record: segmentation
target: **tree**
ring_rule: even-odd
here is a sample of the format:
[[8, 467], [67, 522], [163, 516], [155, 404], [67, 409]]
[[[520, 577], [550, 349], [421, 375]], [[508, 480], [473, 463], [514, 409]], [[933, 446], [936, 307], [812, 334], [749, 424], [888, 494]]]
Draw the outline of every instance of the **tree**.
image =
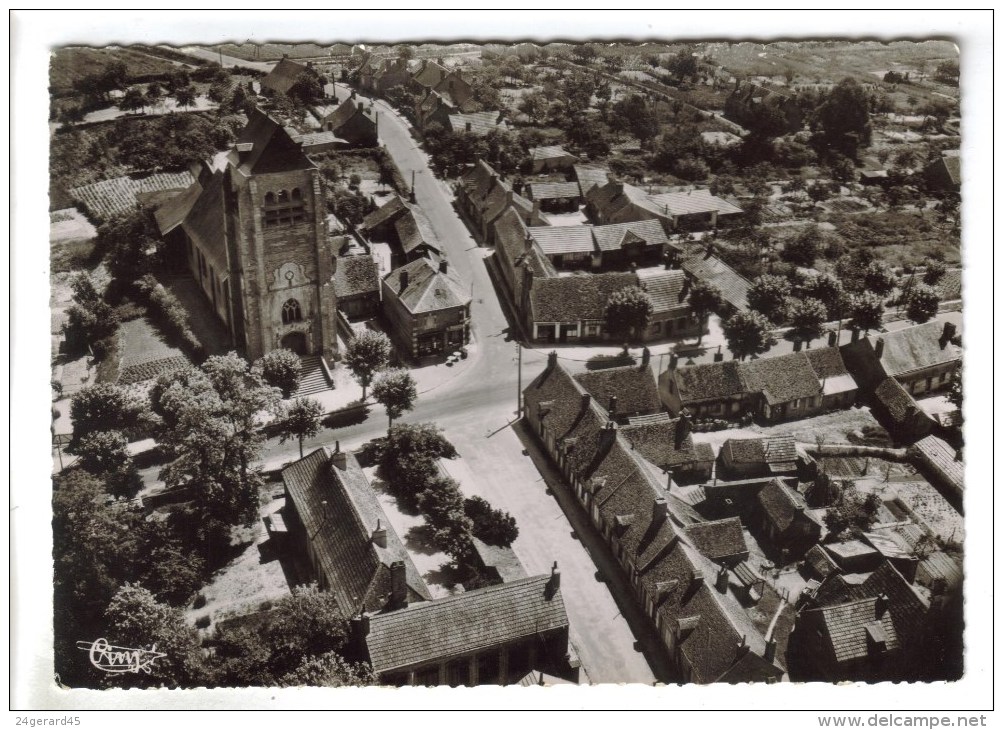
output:
[[936, 289], [926, 284], [916, 283], [911, 289], [905, 302], [906, 315], [916, 323], [924, 323], [933, 318], [938, 313], [940, 300]]
[[665, 61], [664, 65], [667, 70], [680, 80], [684, 80], [696, 76], [697, 72], [697, 63], [691, 52], [686, 49], [682, 49]]
[[398, 58], [402, 60], [407, 61], [412, 60], [415, 56], [415, 51], [413, 47], [409, 45], [401, 45], [398, 50]]
[[345, 363], [363, 388], [362, 401], [366, 400], [366, 391], [377, 372], [385, 368], [389, 363], [392, 353], [392, 344], [385, 333], [367, 329], [354, 337], [347, 345], [344, 358]]
[[606, 329], [609, 334], [615, 337], [622, 337], [630, 341], [636, 340], [647, 326], [653, 313], [654, 308], [650, 295], [644, 290], [637, 286], [627, 286], [613, 293], [609, 298], [604, 313]]
[[294, 102], [303, 105], [309, 105], [324, 97], [324, 92], [323, 85], [318, 74], [310, 68], [300, 74], [292, 87], [288, 90], [287, 94]]
[[147, 212], [138, 209], [113, 217], [98, 227], [95, 247], [104, 255], [109, 271], [115, 280], [124, 285], [129, 285], [152, 270], [152, 265], [159, 246], [160, 238], [156, 231], [154, 222]]
[[280, 444], [294, 438], [298, 439], [300, 455], [303, 458], [303, 439], [316, 436], [320, 430], [319, 418], [323, 413], [323, 408], [320, 403], [309, 398], [297, 398], [283, 415], [280, 425]]
[[884, 305], [881, 297], [871, 292], [864, 292], [852, 297], [850, 307], [850, 326], [856, 331], [862, 330], [866, 333], [881, 326]]
[[806, 280], [801, 290], [801, 295], [822, 302], [826, 308], [826, 320], [832, 320], [840, 319], [845, 316], [850, 306], [849, 297], [841, 281], [831, 274], [824, 273], [811, 276]]
[[457, 454], [455, 448], [445, 439], [440, 428], [432, 424], [398, 424], [391, 427], [378, 455], [381, 478], [389, 484], [396, 494], [414, 499], [436, 475], [435, 460], [439, 458], [454, 458]]
[[280, 390], [284, 398], [288, 398], [295, 392], [299, 385], [301, 369], [300, 358], [290, 350], [282, 348], [270, 351], [256, 361], [253, 368], [254, 372], [266, 383], [270, 386]]
[[145, 94], [145, 101], [148, 106], [155, 110], [156, 108], [162, 101], [164, 94], [162, 87], [156, 83], [152, 83], [147, 86]]
[[842, 153], [851, 158], [855, 158], [859, 147], [868, 147], [871, 141], [871, 128], [869, 114], [869, 99], [864, 89], [855, 79], [845, 78], [830, 91], [826, 99], [816, 111], [816, 116], [823, 135], [822, 141], [825, 146]]
[[941, 260], [929, 258], [925, 262], [925, 270], [923, 276], [923, 283], [932, 286], [936, 286], [943, 278], [946, 274], [947, 270], [946, 264]]
[[135, 496], [142, 484], [134, 468], [132, 458], [128, 450], [128, 441], [121, 431], [95, 431], [83, 434], [66, 450], [79, 456], [79, 466], [90, 473], [103, 479], [110, 494], [128, 498]]
[[815, 261], [819, 254], [822, 240], [821, 232], [816, 225], [809, 225], [796, 236], [785, 244], [781, 254], [783, 260], [796, 266], [809, 267], [814, 266]]
[[573, 48], [572, 53], [577, 62], [584, 64], [589, 64], [599, 55], [594, 45], [588, 43], [577, 45]]
[[702, 341], [706, 319], [711, 314], [719, 313], [723, 306], [723, 299], [719, 290], [714, 285], [698, 279], [690, 288], [688, 303], [695, 317], [700, 320], [701, 324], [699, 337], [697, 342], [698, 346]]
[[89, 276], [85, 273], [79, 273], [71, 281], [74, 303], [67, 311], [67, 338], [71, 346], [83, 348], [87, 345], [93, 346], [100, 341], [114, 334], [118, 325], [118, 318], [116, 312], [95, 290]]
[[272, 676], [279, 677], [292, 671], [302, 663], [303, 658], [340, 650], [344, 645], [347, 635], [345, 623], [336, 595], [331, 592], [320, 591], [316, 584], [294, 588], [292, 595], [280, 600], [269, 614], [268, 621], [261, 631], [266, 643], [272, 649], [268, 664]]
[[887, 266], [878, 261], [874, 261], [869, 264], [865, 270], [863, 276], [863, 282], [867, 289], [882, 297], [887, 295], [894, 289], [896, 281], [896, 277]]
[[127, 90], [118, 103], [119, 109], [126, 112], [130, 112], [144, 109], [148, 102], [146, 97], [141, 89], [137, 87], [132, 87]]
[[826, 306], [819, 300], [810, 298], [794, 301], [790, 309], [791, 328], [788, 334], [797, 344], [795, 349], [799, 349], [799, 344], [805, 342], [809, 343], [813, 340], [821, 337], [824, 333], [823, 325], [826, 321], [827, 313]]
[[179, 107], [187, 109], [195, 106], [197, 97], [197, 92], [194, 86], [190, 85], [181, 86], [173, 90], [171, 94]]
[[874, 524], [881, 501], [877, 494], [870, 493], [865, 496], [858, 493], [851, 484], [842, 487], [834, 504], [827, 509], [823, 519], [833, 541], [846, 533], [858, 536]]
[[157, 600], [173, 606], [184, 606], [199, 589], [207, 576], [207, 563], [205, 559], [188, 548], [177, 539], [165, 538], [162, 543], [149, 550], [146, 570], [140, 580], [141, 584], [151, 592]]
[[379, 403], [383, 405], [388, 415], [389, 426], [393, 426], [393, 421], [403, 415], [403, 413], [412, 409], [417, 396], [416, 384], [409, 371], [403, 368], [392, 368], [383, 371], [377, 377], [373, 387], [373, 395]]
[[222, 104], [227, 98], [230, 93], [230, 83], [226, 80], [217, 80], [210, 85], [207, 91], [207, 98], [211, 101], [217, 104]]
[[624, 129], [628, 129], [644, 144], [656, 136], [659, 131], [659, 123], [654, 106], [643, 96], [639, 94], [630, 94], [613, 104], [612, 110], [618, 125]]
[[426, 517], [428, 523], [434, 528], [443, 528], [460, 523], [469, 529], [470, 525], [466, 520], [464, 509], [464, 500], [458, 484], [453, 478], [442, 476], [437, 476], [428, 482], [424, 490], [418, 493], [416, 500], [416, 505]]
[[519, 532], [515, 519], [510, 514], [499, 509], [494, 509], [488, 501], [478, 496], [463, 500], [464, 513], [473, 521], [473, 535], [487, 544], [503, 547], [508, 547], [517, 539]]
[[142, 402], [125, 388], [112, 384], [94, 384], [78, 391], [71, 399], [70, 416], [73, 424], [74, 444], [82, 437], [89, 433], [113, 431], [128, 431], [139, 425], [146, 415], [146, 409]]
[[608, 139], [608, 129], [598, 118], [584, 114], [578, 114], [571, 118], [570, 125], [567, 131], [569, 141], [587, 154], [592, 159], [609, 155], [610, 147]]
[[139, 586], [126, 584], [116, 592], [104, 614], [108, 627], [107, 640], [111, 645], [154, 651], [164, 655], [149, 663], [149, 674], [142, 671], [104, 674], [106, 686], [147, 688], [151, 687], [188, 688], [207, 684], [209, 672], [197, 631], [185, 622], [179, 610], [158, 602], [149, 590]]
[[755, 279], [748, 291], [747, 298], [751, 309], [764, 315], [774, 324], [780, 324], [786, 319], [788, 302], [791, 292], [791, 284], [785, 277], [769, 274], [764, 274]]
[[962, 410], [963, 398], [963, 381], [962, 370], [959, 368], [953, 375], [946, 398], [952, 404], [960, 411]]
[[372, 686], [379, 683], [370, 665], [364, 662], [350, 663], [336, 652], [327, 652], [318, 656], [308, 657], [295, 669], [279, 679], [278, 685], [284, 687], [299, 687], [304, 686], [321, 687]]
[[734, 356], [742, 360], [749, 356], [765, 353], [777, 342], [771, 333], [771, 324], [769, 320], [757, 311], [745, 311], [736, 313], [724, 322], [722, 328], [730, 350]]

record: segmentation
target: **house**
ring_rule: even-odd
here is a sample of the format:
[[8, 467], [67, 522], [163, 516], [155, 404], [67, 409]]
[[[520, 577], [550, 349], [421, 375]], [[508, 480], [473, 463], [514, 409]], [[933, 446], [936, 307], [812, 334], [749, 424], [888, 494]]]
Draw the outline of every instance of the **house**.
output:
[[506, 181], [487, 163], [479, 159], [472, 168], [462, 175], [456, 196], [458, 206], [472, 224], [476, 235], [483, 241], [490, 245], [495, 243], [495, 233], [494, 224], [507, 209], [514, 207], [524, 222], [533, 225], [546, 225], [546, 219], [542, 218], [532, 202], [514, 192], [511, 183]]
[[382, 283], [384, 315], [388, 323], [391, 337], [401, 354], [414, 359], [446, 355], [468, 344], [470, 340], [470, 309], [471, 297], [469, 291], [449, 269], [447, 260], [440, 260], [437, 264], [426, 258], [419, 258], [393, 271], [385, 277]]
[[748, 559], [749, 553], [740, 519], [736, 517], [693, 524], [684, 528], [684, 533], [699, 551], [716, 563], [734, 567]]
[[359, 85], [361, 89], [376, 95], [383, 96], [391, 89], [407, 84], [411, 77], [408, 71], [406, 59], [398, 58], [386, 58], [382, 59], [374, 59], [364, 64], [359, 71]]
[[531, 262], [523, 265], [522, 301], [517, 306], [522, 313], [527, 336], [534, 341], [551, 342], [593, 341], [609, 339], [605, 327], [605, 310], [610, 297], [620, 289], [638, 284], [636, 274], [617, 272], [536, 278]]
[[415, 109], [415, 116], [418, 129], [423, 132], [427, 130], [433, 125], [439, 125], [445, 130], [449, 125], [449, 116], [458, 112], [458, 109], [433, 89], [429, 89], [417, 103]]
[[529, 156], [531, 163], [531, 173], [536, 174], [558, 171], [570, 172], [579, 159], [558, 145], [535, 147], [529, 150]]
[[926, 413], [919, 408], [915, 400], [895, 378], [890, 377], [883, 380], [873, 391], [872, 398], [874, 414], [886, 427], [895, 440], [903, 442], [910, 442], [926, 435], [933, 429], [934, 422]]
[[705, 253], [684, 255], [681, 261], [681, 268], [690, 276], [697, 280], [714, 286], [720, 292], [725, 310], [722, 315], [749, 310], [747, 296], [751, 283], [735, 271], [730, 266], [709, 251]]
[[791, 679], [801, 681], [933, 681], [960, 677], [961, 666], [960, 617], [958, 593], [934, 596], [911, 584], [886, 560], [861, 583], [847, 582], [834, 575], [824, 581], [814, 597], [808, 596], [800, 602], [795, 627], [788, 646]]
[[882, 558], [881, 553], [869, 544], [860, 539], [850, 539], [839, 542], [825, 544], [824, 548], [847, 579], [854, 574], [864, 574], [872, 572], [881, 564]]
[[646, 356], [641, 365], [609, 368], [574, 374], [574, 378], [601, 406], [605, 407], [609, 416], [621, 423], [625, 423], [632, 417], [650, 415], [660, 413], [664, 410], [659, 398], [656, 384]]
[[[738, 574], [727, 566], [740, 558], [734, 522], [697, 530], [691, 536], [685, 531], [705, 520], [679, 495], [671, 473], [667, 475], [642, 455], [642, 446], [631, 444], [631, 427], [620, 427], [607, 412], [557, 360], [556, 353], [550, 354], [546, 369], [524, 391], [526, 424], [566, 479], [568, 488], [581, 505], [629, 581], [638, 604], [658, 634], [682, 681], [700, 683], [760, 681], [778, 681], [785, 675], [784, 650], [763, 612], [743, 605], [748, 595]], [[776, 616], [790, 617], [789, 606], [778, 600]]]
[[373, 147], [378, 146], [378, 111], [374, 111], [371, 104], [367, 106], [363, 101], [349, 98], [334, 110], [320, 118], [321, 129], [332, 133], [340, 139], [344, 139], [349, 147]]
[[528, 577], [526, 571], [511, 547], [504, 547], [488, 544], [472, 535], [471, 539], [474, 549], [473, 561], [480, 575], [493, 584], [513, 582]]
[[484, 136], [493, 131], [508, 131], [508, 124], [503, 118], [503, 113], [499, 111], [483, 111], [477, 112], [449, 114], [448, 119], [447, 131], [458, 133], [466, 132], [478, 136]]
[[560, 589], [560, 574], [555, 568], [552, 574], [526, 578], [478, 589], [391, 611], [353, 618], [351, 625], [351, 642], [361, 649], [362, 658], [369, 663], [381, 684], [395, 686], [469, 686], [493, 684], [505, 685], [518, 683], [528, 672], [537, 671], [577, 682], [579, 664], [569, 644], [569, 623]]
[[713, 447], [706, 443], [696, 443], [692, 441], [688, 417], [672, 418], [665, 414], [631, 418], [619, 431], [627, 442], [646, 460], [666, 474], [672, 481], [681, 485], [698, 484], [710, 480], [713, 471], [714, 461]]
[[338, 149], [342, 149], [348, 146], [347, 141], [337, 136], [333, 133], [329, 131], [321, 131], [319, 132], [314, 132], [290, 134], [298, 143], [300, 143], [305, 154], [310, 155], [326, 153]]
[[454, 70], [447, 73], [435, 86], [431, 87], [431, 91], [437, 94], [448, 105], [459, 113], [468, 114], [475, 112], [478, 107], [472, 87], [462, 76], [458, 70]]
[[928, 187], [936, 191], [959, 193], [961, 188], [961, 158], [956, 154], [950, 155], [944, 154], [941, 157], [928, 164], [923, 173]]
[[756, 497], [760, 513], [759, 527], [772, 546], [786, 558], [802, 557], [808, 549], [819, 541], [823, 527], [808, 510], [803, 497], [778, 479], [774, 479], [761, 489]]
[[413, 203], [409, 202], [399, 195], [395, 195], [385, 204], [365, 217], [359, 227], [360, 234], [368, 236], [371, 240], [388, 243], [393, 247], [395, 262], [410, 262], [426, 258], [438, 258], [442, 251], [441, 246], [429, 220], [421, 208]]
[[879, 169], [875, 170], [862, 170], [859, 174], [859, 181], [862, 185], [869, 186], [887, 186], [890, 182], [888, 171], [884, 169]]
[[874, 388], [886, 378], [895, 378], [912, 396], [945, 390], [961, 363], [961, 350], [955, 343], [958, 328], [952, 321], [932, 321], [898, 330], [862, 338], [841, 347], [841, 353], [849, 371], [861, 387]]
[[581, 201], [580, 188], [578, 182], [531, 182], [526, 187], [526, 196], [533, 202], [539, 201], [542, 209], [547, 212], [560, 212], [577, 211]]
[[736, 78], [734, 89], [725, 101], [724, 112], [725, 118], [748, 129], [756, 129], [761, 126], [765, 108], [773, 112], [772, 118], [779, 124], [778, 132], [789, 134], [801, 131], [804, 121], [802, 111], [796, 100], [776, 88], [769, 88], [753, 83], [743, 83]]
[[363, 611], [393, 610], [407, 605], [432, 600], [428, 589], [383, 510], [375, 493], [353, 454], [341, 451], [337, 446], [333, 451], [327, 447], [318, 449], [283, 469], [282, 474], [286, 503], [280, 514], [288, 530], [288, 540], [305, 558], [304, 562], [321, 589], [332, 594], [343, 617], [347, 619]]
[[809, 549], [804, 558], [806, 566], [812, 576], [822, 582], [831, 575], [841, 572], [840, 568], [826, 549], [821, 545], [814, 545]]
[[156, 218], [161, 234], [181, 252], [202, 292], [229, 334], [231, 345], [253, 360], [274, 349], [286, 348], [304, 356], [323, 356], [332, 366], [338, 348], [335, 323], [337, 304], [323, 198], [323, 181], [315, 164], [305, 155], [302, 144], [285, 127], [264, 113], [254, 109], [219, 170], [206, 163], [199, 166], [198, 178], [188, 189], [157, 210]]
[[961, 458], [961, 452], [956, 450], [937, 436], [929, 435], [917, 441], [909, 448], [908, 453], [936, 487], [944, 491], [953, 499], [962, 499], [964, 492], [964, 464]]
[[705, 131], [700, 133], [701, 138], [704, 144], [713, 147], [729, 148], [742, 144], [742, 138], [737, 135], [724, 131]]
[[667, 230], [675, 230], [682, 226], [688, 230], [716, 228], [720, 217], [741, 215], [742, 211], [738, 206], [711, 194], [708, 190], [694, 190], [651, 195], [637, 187], [610, 179], [606, 184], [592, 187], [586, 195], [586, 211], [592, 221], [599, 224], [620, 223], [643, 220], [659, 220]]
[[706, 320], [702, 320], [695, 315], [689, 304], [689, 296], [691, 289], [691, 278], [683, 271], [676, 269], [669, 269], [666, 265], [665, 269], [645, 269], [637, 271], [638, 283], [647, 293], [652, 302], [652, 311], [646, 331], [642, 335], [641, 340], [650, 341], [666, 338], [678, 339], [697, 336], [707, 332]]
[[606, 168], [593, 167], [578, 165], [574, 165], [573, 170], [575, 179], [579, 186], [581, 199], [585, 199], [590, 190], [595, 187], [603, 187], [609, 180], [610, 174], [610, 170]]
[[617, 224], [601, 225], [552, 226], [548, 225], [530, 227], [528, 234], [557, 269], [572, 270], [611, 271], [662, 264], [665, 254], [672, 246], [658, 221], [649, 220]]
[[380, 286], [378, 266], [370, 254], [334, 257], [333, 262], [335, 266], [334, 279], [334, 290], [338, 298], [338, 309], [350, 320], [373, 318], [378, 313], [380, 304]]
[[677, 358], [670, 358], [668, 369], [659, 376], [659, 386], [663, 401], [671, 413], [679, 413], [684, 407], [697, 417], [735, 418], [749, 411], [765, 421], [772, 422], [808, 417], [833, 408], [846, 407], [855, 401], [856, 389], [838, 353], [826, 352], [833, 348], [819, 348], [818, 351], [799, 352], [742, 362], [716, 362], [677, 368]]
[[284, 57], [271, 70], [260, 82], [261, 89], [264, 93], [287, 94], [290, 90], [299, 80], [304, 73], [316, 73], [312, 68]]
[[797, 454], [795, 441], [792, 436], [773, 436], [769, 437], [742, 439], [728, 439], [722, 445], [718, 456], [719, 466], [719, 475], [724, 478], [737, 480], [771, 476], [789, 476], [797, 473]]
[[423, 59], [418, 67], [412, 74], [409, 82], [409, 86], [413, 92], [418, 93], [433, 89], [438, 86], [449, 73], [447, 69], [435, 60], [429, 59]]

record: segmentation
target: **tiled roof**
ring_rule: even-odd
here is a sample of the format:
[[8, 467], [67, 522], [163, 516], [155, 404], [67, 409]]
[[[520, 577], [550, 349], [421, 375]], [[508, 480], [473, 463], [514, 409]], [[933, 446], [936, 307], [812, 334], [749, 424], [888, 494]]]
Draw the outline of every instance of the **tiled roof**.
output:
[[593, 230], [597, 246], [602, 251], [615, 251], [621, 248], [627, 235], [634, 234], [630, 241], [643, 244], [650, 247], [661, 247], [670, 244], [663, 228], [659, 220], [645, 220], [633, 222], [595, 226]]
[[334, 290], [337, 297], [346, 297], [379, 292], [379, 276], [378, 267], [374, 259], [368, 255], [337, 257], [334, 278]]
[[567, 157], [577, 159], [572, 154], [568, 152], [562, 147], [558, 145], [556, 146], [545, 146], [535, 147], [530, 150], [530, 156], [533, 161], [540, 160], [559, 159]]
[[942, 551], [936, 551], [921, 561], [917, 567], [916, 581], [930, 588], [934, 586], [935, 582], [941, 580], [945, 582], [948, 589], [953, 589], [961, 584], [963, 577], [962, 567], [953, 559]]
[[526, 238], [527, 228], [521, 217], [514, 208], [508, 208], [496, 219], [493, 225], [495, 233], [495, 259], [500, 266], [510, 271], [513, 290], [513, 301], [522, 302], [522, 273], [517, 269], [524, 265], [531, 265], [536, 278], [556, 277], [557, 273], [549, 259], [541, 252], [539, 246], [534, 243], [526, 253]]
[[895, 626], [889, 611], [884, 610], [879, 617], [876, 608], [878, 598], [866, 598], [858, 601], [816, 609], [820, 612], [828, 641], [831, 645], [837, 662], [845, 662], [869, 656], [869, 645], [875, 642], [882, 642], [888, 651], [897, 650], [900, 645]]
[[715, 561], [736, 556], [748, 552], [748, 547], [745, 541], [741, 520], [737, 517], [729, 518], [690, 525], [685, 528], [685, 533], [696, 548], [708, 558]]
[[607, 183], [610, 172], [607, 168], [587, 167], [588, 166], [575, 165], [573, 168], [577, 182], [578, 182], [581, 196], [586, 197], [591, 187], [602, 186]]
[[[381, 610], [383, 598], [389, 591], [389, 567], [392, 562], [404, 561], [409, 592], [415, 598], [429, 600], [430, 594], [379, 503], [365, 475], [352, 454], [347, 454], [345, 469], [331, 464], [331, 450], [322, 447], [282, 470], [283, 481], [319, 563], [330, 582], [329, 588], [346, 618], [364, 607], [370, 610]], [[387, 548], [381, 548], [370, 538], [378, 523], [387, 531]]]
[[294, 86], [300, 75], [308, 70], [306, 66], [300, 64], [287, 58], [282, 58], [261, 81], [261, 86], [285, 94]]
[[567, 628], [569, 624], [560, 590], [548, 600], [544, 590], [551, 576], [542, 575], [450, 596], [370, 617], [370, 632], [366, 640], [371, 664], [377, 674], [438, 661]]
[[683, 465], [688, 465], [701, 461], [713, 461], [713, 453], [708, 457], [695, 447], [689, 434], [683, 439], [678, 448], [676, 446], [678, 419], [667, 420], [620, 427], [620, 431], [632, 447], [645, 459], [660, 469], [670, 469]]
[[839, 572], [839, 568], [826, 550], [819, 545], [815, 545], [805, 554], [805, 560], [810, 566], [816, 574], [823, 578], [827, 577], [831, 574]]
[[892, 377], [887, 377], [875, 389], [874, 394], [875, 398], [897, 425], [906, 425], [908, 414], [918, 412], [918, 407], [913, 398], [903, 387], [899, 382]]
[[346, 141], [337, 137], [334, 132], [328, 131], [319, 131], [299, 135], [299, 141], [305, 150], [310, 151], [311, 147], [340, 143]]
[[709, 190], [693, 190], [694, 191], [669, 193], [649, 196], [651, 201], [662, 208], [669, 215], [678, 216], [716, 212], [720, 215], [739, 214], [743, 212], [741, 208], [723, 199], [711, 194]]
[[710, 363], [680, 368], [676, 370], [674, 375], [680, 399], [683, 403], [729, 397], [743, 394], [747, 392], [739, 371], [739, 363], [735, 361], [725, 361], [718, 363]]
[[744, 362], [740, 366], [740, 372], [748, 390], [752, 392], [761, 392], [770, 405], [790, 402], [798, 398], [808, 398], [822, 394], [820, 382], [804, 351], [774, 357], [770, 357]]
[[228, 263], [225, 230], [224, 187], [225, 173], [216, 170], [206, 182], [204, 188], [190, 209], [182, 224], [185, 233], [197, 243], [217, 272], [221, 273], [228, 270]]
[[529, 199], [534, 200], [580, 198], [580, 189], [577, 182], [534, 182], [527, 185], [527, 195]]
[[406, 212], [399, 216], [394, 223], [394, 226], [404, 252], [409, 254], [422, 246], [426, 246], [436, 251], [442, 251], [431, 223], [424, 212], [420, 207], [411, 205]]
[[543, 253], [548, 256], [576, 253], [591, 254], [596, 250], [591, 226], [536, 226], [529, 229], [530, 234], [539, 246]]
[[816, 375], [820, 379], [835, 378], [848, 375], [849, 373], [844, 363], [838, 347], [814, 348], [804, 351]]
[[608, 410], [612, 396], [617, 396], [617, 414], [646, 414], [659, 412], [663, 410], [658, 391], [651, 369], [645, 366], [628, 366], [583, 372], [575, 375], [575, 379], [604, 408]]
[[350, 98], [344, 101], [335, 111], [327, 115], [321, 119], [322, 124], [330, 123], [333, 127], [333, 131], [337, 132], [343, 125], [357, 115], [361, 115], [366, 120], [372, 124], [375, 124], [375, 120], [374, 115], [370, 108], [359, 109], [359, 102]]
[[787, 487], [778, 480], [774, 479], [760, 490], [757, 499], [771, 523], [781, 532], [785, 531], [795, 520], [799, 515], [804, 513], [806, 505], [800, 495]]
[[410, 210], [410, 204], [399, 195], [395, 195], [386, 203], [370, 213], [363, 219], [361, 227], [365, 229], [371, 229], [377, 227]]
[[460, 181], [467, 193], [473, 196], [482, 196], [486, 195], [497, 176], [497, 174], [491, 166], [482, 159], [478, 159], [474, 166], [463, 174]]
[[[419, 258], [393, 271], [385, 277], [384, 295], [396, 298], [412, 313], [433, 312], [442, 309], [467, 305], [470, 301], [469, 292], [455, 277], [451, 272], [442, 273], [440, 269], [426, 258]], [[400, 290], [401, 272], [408, 272], [408, 286], [402, 293]]]
[[[254, 109], [249, 115], [248, 122], [238, 135], [230, 156], [231, 165], [245, 175], [315, 169], [316, 165], [310, 161], [303, 152], [301, 144], [293, 139], [283, 125], [258, 109]], [[238, 150], [250, 144], [250, 149], [244, 153]]]
[[503, 547], [487, 544], [475, 537], [471, 537], [476, 552], [485, 566], [494, 568], [503, 582], [510, 582], [528, 577], [526, 571], [511, 547]]
[[957, 452], [941, 438], [931, 435], [921, 439], [910, 447], [910, 452], [916, 456], [922, 463], [934, 472], [944, 482], [958, 493], [962, 493], [964, 489], [964, 463], [957, 459]]
[[681, 265], [686, 272], [700, 280], [713, 285], [720, 291], [722, 298], [736, 310], [743, 311], [748, 309], [747, 293], [750, 287], [750, 283], [717, 257], [698, 254], [684, 258]]
[[450, 130], [456, 132], [462, 132], [467, 131], [466, 124], [470, 125], [470, 132], [477, 135], [484, 135], [495, 129], [504, 130], [509, 127], [498, 111], [485, 111], [466, 114], [452, 114], [448, 115]]
[[654, 314], [661, 314], [677, 310], [689, 310], [688, 295], [689, 288], [685, 272], [678, 270], [667, 270], [661, 269], [653, 270], [645, 269], [638, 272], [638, 278], [642, 287], [648, 294], [652, 302]]
[[[949, 342], [940, 343], [945, 323], [936, 320], [880, 335], [884, 343], [880, 361], [887, 376], [896, 377], [918, 370], [959, 360], [961, 356], [959, 348]], [[872, 347], [877, 338], [869, 337]]]
[[633, 273], [606, 273], [556, 277], [534, 281], [530, 296], [532, 319], [537, 322], [571, 322], [583, 320], [603, 320], [605, 313], [605, 309], [610, 296], [618, 290], [636, 284], [637, 278]]
[[439, 84], [444, 77], [449, 73], [442, 65], [433, 60], [425, 59], [422, 64], [419, 70], [414, 73], [413, 77], [416, 82], [427, 88], [431, 88]]
[[154, 217], [161, 235], [166, 235], [184, 221], [202, 192], [202, 185], [196, 180], [182, 192], [173, 197], [154, 212]]

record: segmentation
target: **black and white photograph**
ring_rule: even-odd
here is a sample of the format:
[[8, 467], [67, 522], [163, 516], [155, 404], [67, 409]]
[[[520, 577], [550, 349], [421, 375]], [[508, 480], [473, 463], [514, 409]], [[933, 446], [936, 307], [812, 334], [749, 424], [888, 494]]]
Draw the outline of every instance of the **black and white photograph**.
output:
[[[877, 709], [913, 709], [986, 674], [992, 640], [991, 287], [990, 117], [971, 114], [976, 95], [987, 106], [986, 49], [961, 40], [943, 15], [927, 31], [904, 11], [879, 13], [884, 31], [828, 32], [824, 14], [799, 13], [801, 32], [771, 33], [754, 10], [749, 31], [732, 19], [716, 32], [671, 11], [627, 13], [620, 37], [604, 32], [601, 12], [589, 33], [561, 25], [560, 13], [497, 12], [510, 38], [469, 16], [471, 30], [433, 10], [383, 32], [372, 13], [339, 31], [339, 10], [235, 25], [239, 11], [149, 16], [93, 12], [32, 55], [32, 109], [22, 109], [11, 141], [17, 167], [36, 166], [29, 209], [17, 190], [12, 257], [30, 246], [35, 266], [12, 286], [14, 349], [33, 364], [15, 371], [16, 413], [28, 410], [31, 472], [11, 467], [12, 622], [32, 621], [11, 668], [26, 684], [11, 709], [67, 711], [79, 708], [187, 709], [233, 690], [264, 689], [296, 709], [298, 696], [324, 697], [310, 707], [378, 709], [452, 687], [471, 710], [486, 687], [503, 709], [604, 690], [658, 693], [662, 709], [710, 684], [703, 707], [854, 711], [854, 691]], [[981, 685], [941, 700], [956, 728], [955, 710], [992, 708], [991, 688]], [[35, 159], [16, 149], [25, 124], [42, 140]], [[45, 23], [50, 13], [22, 13], [20, 29]], [[216, 708], [258, 707], [222, 698]]]

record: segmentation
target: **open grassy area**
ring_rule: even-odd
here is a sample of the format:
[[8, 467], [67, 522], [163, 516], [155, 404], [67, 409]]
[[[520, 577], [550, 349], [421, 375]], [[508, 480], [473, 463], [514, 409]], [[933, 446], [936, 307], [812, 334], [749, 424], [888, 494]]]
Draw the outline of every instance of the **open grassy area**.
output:
[[126, 64], [129, 79], [170, 72], [178, 65], [169, 60], [148, 54], [137, 48], [107, 48], [99, 49], [84, 47], [67, 47], [55, 49], [50, 59], [50, 88], [57, 93], [71, 91], [74, 83], [85, 76], [102, 72], [113, 63], [121, 61]]

